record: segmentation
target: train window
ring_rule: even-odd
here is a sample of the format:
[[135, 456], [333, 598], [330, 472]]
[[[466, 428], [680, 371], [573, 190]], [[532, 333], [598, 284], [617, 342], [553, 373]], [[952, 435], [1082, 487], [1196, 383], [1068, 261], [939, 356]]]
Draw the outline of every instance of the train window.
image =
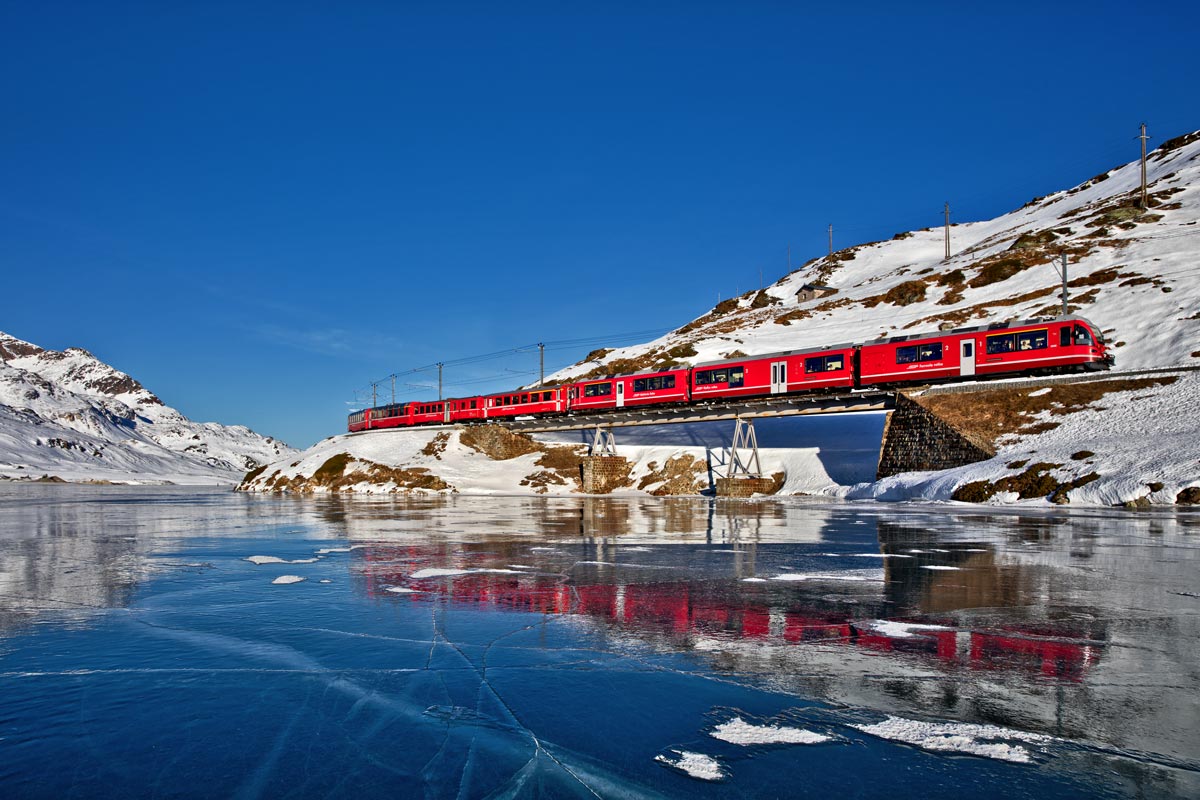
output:
[[1017, 334], [1017, 348], [1022, 351], [1027, 350], [1046, 349], [1048, 346], [1048, 334], [1046, 330], [1021, 332]]
[[584, 396], [589, 397], [606, 396], [612, 394], [612, 386], [611, 382], [591, 384], [584, 387]]
[[643, 392], [648, 390], [649, 386], [649, 379], [635, 379], [633, 383], [633, 392]]
[[988, 355], [999, 354], [1013, 352], [1016, 348], [1015, 335], [1011, 334], [1000, 334], [986, 337], [986, 351]]
[[1069, 325], [1061, 327], [1060, 331], [1060, 346], [1067, 347], [1072, 344], [1072, 327]]
[[896, 364], [902, 364], [920, 362], [937, 361], [943, 359], [943, 343], [939, 342], [925, 344], [900, 347], [896, 349]]
[[830, 371], [839, 371], [843, 369], [844, 365], [844, 358], [840, 355], [836, 356], [821, 356], [805, 359], [805, 373], [814, 373]]
[[1090, 332], [1086, 328], [1081, 325], [1075, 325], [1074, 330], [1075, 345], [1090, 346], [1094, 343], [1093, 342]]
[[706, 370], [695, 372], [695, 384], [709, 384], [726, 383], [729, 379], [728, 370], [720, 369], [722, 370]]
[[729, 387], [741, 387], [744, 382], [744, 369], [741, 367], [737, 367], [729, 370]]
[[470, 402], [470, 408], [472, 409], [476, 409], [477, 407], [477, 400], [473, 399]]

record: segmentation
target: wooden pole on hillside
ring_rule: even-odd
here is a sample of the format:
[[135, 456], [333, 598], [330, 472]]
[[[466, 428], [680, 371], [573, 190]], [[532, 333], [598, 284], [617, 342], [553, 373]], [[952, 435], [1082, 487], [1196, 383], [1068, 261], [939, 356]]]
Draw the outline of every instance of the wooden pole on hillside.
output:
[[1148, 208], [1147, 183], [1147, 173], [1146, 164], [1147, 148], [1146, 143], [1149, 137], [1146, 132], [1146, 122], [1141, 123], [1141, 132], [1138, 137], [1141, 141], [1141, 207], [1144, 209]]
[[945, 259], [949, 260], [951, 256], [950, 241], [950, 209], [947, 201], [944, 208], [945, 218]]
[[1069, 315], [1068, 296], [1068, 270], [1067, 253], [1064, 251], [1061, 255], [1062, 291], [1063, 316]]

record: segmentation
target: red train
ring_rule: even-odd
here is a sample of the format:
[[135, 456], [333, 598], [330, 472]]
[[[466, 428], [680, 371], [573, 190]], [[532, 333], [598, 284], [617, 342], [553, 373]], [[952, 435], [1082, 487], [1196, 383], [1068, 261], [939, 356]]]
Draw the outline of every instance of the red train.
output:
[[1018, 374], [1043, 374], [1068, 371], [1109, 369], [1115, 363], [1098, 326], [1079, 316], [1065, 316], [1048, 320], [1030, 320], [888, 338], [861, 344], [848, 344], [746, 357], [681, 368], [592, 379], [551, 387], [515, 390], [499, 394], [433, 401], [397, 403], [357, 411], [349, 416], [348, 431], [491, 420], [522, 416], [540, 416], [601, 411], [639, 406], [692, 403], [747, 397], [934, 382]]

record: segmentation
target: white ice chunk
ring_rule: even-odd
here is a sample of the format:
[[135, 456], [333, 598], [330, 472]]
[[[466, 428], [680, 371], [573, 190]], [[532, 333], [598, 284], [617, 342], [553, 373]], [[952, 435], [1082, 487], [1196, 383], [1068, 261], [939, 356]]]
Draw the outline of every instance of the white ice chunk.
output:
[[485, 569], [483, 568], [473, 569], [426, 568], [413, 573], [410, 577], [418, 580], [437, 577], [456, 576], [471, 574], [495, 573], [502, 574], [520, 574], [519, 570], [507, 569]]
[[912, 745], [931, 751], [963, 753], [1018, 763], [1028, 763], [1033, 760], [1028, 749], [1009, 742], [1039, 743], [1053, 741], [1052, 737], [984, 724], [921, 721], [889, 716], [883, 721], [875, 724], [851, 726], [867, 734]]
[[294, 575], [283, 575], [276, 578], [272, 581], [272, 584], [279, 585], [286, 585], [301, 582], [307, 579], [303, 577]]
[[716, 726], [710, 735], [718, 739], [738, 745], [773, 744], [814, 744], [830, 741], [831, 737], [805, 729], [772, 725], [754, 725], [738, 717]]
[[658, 755], [654, 760], [685, 772], [691, 777], [708, 781], [718, 781], [723, 779], [726, 774], [720, 763], [712, 757], [704, 754], [686, 751], [670, 751], [677, 757], [673, 758], [667, 755]]
[[938, 625], [910, 623], [888, 620], [875, 620], [864, 624], [870, 629], [885, 636], [896, 638], [910, 638], [917, 635], [922, 631], [945, 631], [954, 630], [954, 628]]

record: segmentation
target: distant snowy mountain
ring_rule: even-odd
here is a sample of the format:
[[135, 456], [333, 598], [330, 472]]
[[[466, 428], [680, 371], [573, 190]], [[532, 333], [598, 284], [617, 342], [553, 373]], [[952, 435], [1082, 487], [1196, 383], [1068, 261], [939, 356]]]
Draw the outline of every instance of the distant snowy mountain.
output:
[[176, 410], [169, 407], [132, 377], [104, 363], [85, 350], [73, 347], [61, 352], [48, 350], [0, 332], [0, 477], [37, 479], [46, 474], [68, 480], [104, 480], [116, 482], [165, 482], [192, 484], [236, 483], [246, 471], [296, 452], [289, 446], [240, 426], [193, 422]]
[[[813, 260], [767, 288], [724, 301], [707, 314], [658, 339], [644, 344], [592, 352], [588, 358], [547, 378], [559, 382], [589, 374], [610, 374], [848, 342], [1005, 320], [1056, 315], [1061, 309], [1058, 261], [1062, 252], [1068, 254], [1071, 309], [1098, 323], [1114, 344], [1118, 369], [1200, 364], [1200, 131], [1165, 142], [1148, 157], [1148, 209], [1140, 208], [1140, 166], [1137, 160], [1099, 175], [1073, 188], [1034, 199], [1021, 208], [992, 220], [951, 225], [951, 257], [946, 260], [942, 227], [897, 234], [892, 240], [859, 245]], [[797, 296], [805, 286], [821, 287]]]

